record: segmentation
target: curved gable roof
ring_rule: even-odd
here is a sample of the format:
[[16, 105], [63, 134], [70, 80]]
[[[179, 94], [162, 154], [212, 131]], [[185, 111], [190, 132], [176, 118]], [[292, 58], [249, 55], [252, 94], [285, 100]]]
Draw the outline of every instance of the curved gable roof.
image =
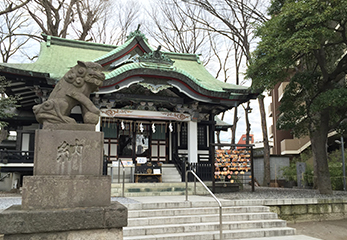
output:
[[147, 40], [143, 34], [138, 30], [136, 30], [128, 36], [128, 38], [126, 42], [120, 46], [104, 55], [97, 58], [92, 61], [101, 64], [102, 66], [106, 66], [122, 57], [131, 52], [137, 47], [144, 53], [148, 53], [153, 51], [153, 48], [149, 45]]

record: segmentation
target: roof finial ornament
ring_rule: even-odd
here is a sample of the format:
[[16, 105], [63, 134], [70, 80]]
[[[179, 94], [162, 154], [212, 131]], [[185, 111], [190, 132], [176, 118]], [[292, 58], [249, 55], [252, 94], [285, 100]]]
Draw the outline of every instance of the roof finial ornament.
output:
[[130, 33], [127, 37], [127, 41], [132, 38], [135, 37], [139, 36], [140, 37], [144, 39], [145, 41], [149, 41], [148, 40], [145, 36], [140, 30], [141, 24], [138, 24], [138, 26], [136, 30]]
[[142, 62], [148, 62], [162, 64], [173, 65], [174, 61], [172, 60], [160, 51], [161, 47], [161, 45], [159, 45], [155, 51], [148, 53], [144, 54], [144, 55], [139, 57], [139, 61]]
[[160, 45], [156, 48], [158, 49], [154, 51], [153, 54], [154, 58], [159, 59], [161, 58], [161, 54], [160, 49], [161, 49], [161, 45]]

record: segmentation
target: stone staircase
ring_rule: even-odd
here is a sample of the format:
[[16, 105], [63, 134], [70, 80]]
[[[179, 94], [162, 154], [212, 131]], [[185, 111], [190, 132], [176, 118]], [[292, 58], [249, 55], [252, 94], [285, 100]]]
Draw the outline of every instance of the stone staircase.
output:
[[[216, 201], [196, 201], [192, 202], [188, 201], [174, 202], [149, 203], [131, 204], [125, 204], [128, 208], [128, 226], [123, 229], [124, 240], [139, 240], [143, 239], [150, 240], [156, 240], [161, 239], [166, 240], [198, 240], [219, 239], [219, 208]], [[223, 239], [236, 239], [264, 237], [264, 240], [268, 237], [295, 235], [295, 229], [286, 227], [286, 222], [277, 218], [277, 214], [270, 212], [268, 207], [262, 206], [247, 206], [242, 203], [239, 207], [236, 201], [222, 201], [223, 209]]]
[[166, 163], [162, 165], [162, 182], [165, 183], [173, 182], [174, 183], [181, 182], [181, 176], [176, 168], [174, 164], [166, 164]]
[[[186, 187], [185, 183], [179, 182], [175, 183], [125, 183], [124, 197], [152, 196], [170, 196], [185, 195], [185, 187]], [[188, 193], [191, 194], [207, 195], [208, 193], [200, 183], [196, 183], [196, 193], [194, 193], [194, 183], [189, 181], [188, 186]], [[111, 197], [121, 197], [122, 193], [122, 183], [111, 183]]]
[[[162, 165], [162, 182], [165, 183], [176, 183], [181, 182], [181, 176], [177, 170], [174, 164], [168, 164], [166, 163]], [[108, 175], [109, 175], [113, 174], [112, 179], [114, 183], [118, 183], [118, 179], [119, 179], [121, 183], [123, 179], [123, 170], [122, 168], [118, 169], [118, 167], [117, 167], [112, 168], [114, 169], [108, 168]], [[134, 182], [134, 167], [125, 167], [125, 172], [124, 178], [126, 183], [129, 183]], [[121, 174], [118, 174], [118, 170], [119, 172]]]

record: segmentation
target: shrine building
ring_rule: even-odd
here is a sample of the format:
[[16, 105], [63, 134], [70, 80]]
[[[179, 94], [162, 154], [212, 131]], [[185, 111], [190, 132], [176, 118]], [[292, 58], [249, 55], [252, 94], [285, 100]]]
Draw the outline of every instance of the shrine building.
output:
[[[119, 46], [65, 39], [46, 35], [41, 43], [40, 53], [36, 62], [30, 63], [1, 63], [0, 74], [11, 82], [6, 91], [7, 95], [19, 96], [18, 106], [15, 110], [17, 115], [8, 120], [10, 130], [17, 132], [16, 145], [11, 148], [20, 156], [26, 156], [30, 160], [34, 149], [35, 129], [42, 127], [36, 120], [32, 110], [33, 106], [45, 101], [56, 84], [70, 68], [76, 65], [78, 61], [92, 61], [102, 65], [106, 77], [103, 85], [98, 92], [92, 94], [91, 98], [93, 102], [101, 111], [100, 120], [95, 130], [104, 132], [104, 150], [105, 156], [109, 162], [119, 159], [136, 164], [139, 159], [154, 163], [171, 164], [180, 165], [184, 156], [191, 163], [212, 163], [214, 159], [214, 147], [210, 144], [215, 142], [215, 130], [231, 127], [216, 123], [216, 115], [233, 108], [256, 97], [248, 87], [225, 83], [214, 78], [205, 68], [197, 54], [186, 54], [161, 51], [159, 46], [154, 48], [148, 44], [147, 38], [138, 29], [130, 34], [124, 44]], [[27, 168], [33, 165], [6, 165], [1, 163], [1, 172], [31, 172]], [[75, 108], [71, 115], [79, 122], [83, 122], [80, 116], [81, 108]]]

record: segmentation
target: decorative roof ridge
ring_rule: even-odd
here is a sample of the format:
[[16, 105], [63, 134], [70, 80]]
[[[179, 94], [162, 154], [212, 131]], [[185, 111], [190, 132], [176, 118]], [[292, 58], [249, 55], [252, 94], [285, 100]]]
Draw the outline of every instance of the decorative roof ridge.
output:
[[163, 53], [171, 58], [183, 60], [190, 60], [198, 62], [200, 64], [202, 63], [199, 57], [199, 54], [185, 53], [169, 52], [163, 52]]
[[149, 53], [146, 53], [138, 58], [139, 62], [147, 62], [161, 64], [173, 65], [174, 61], [170, 59], [167, 55], [160, 51], [161, 47], [161, 45], [160, 44], [156, 50]]
[[124, 49], [133, 41], [135, 37], [134, 37], [130, 39], [127, 39], [124, 43], [120, 45], [116, 48], [112, 50], [104, 55], [92, 60], [92, 62], [96, 62], [113, 55], [120, 51]]
[[184, 53], [172, 52], [164, 51], [162, 52], [166, 54], [177, 55], [191, 56], [195, 56], [194, 57], [199, 55], [200, 54], [190, 53]]
[[115, 45], [99, 43], [91, 42], [80, 40], [69, 39], [43, 34], [41, 34], [43, 38], [46, 42], [47, 48], [51, 45], [72, 46], [70, 47], [85, 48], [99, 50], [109, 50], [117, 48], [117, 46]]

